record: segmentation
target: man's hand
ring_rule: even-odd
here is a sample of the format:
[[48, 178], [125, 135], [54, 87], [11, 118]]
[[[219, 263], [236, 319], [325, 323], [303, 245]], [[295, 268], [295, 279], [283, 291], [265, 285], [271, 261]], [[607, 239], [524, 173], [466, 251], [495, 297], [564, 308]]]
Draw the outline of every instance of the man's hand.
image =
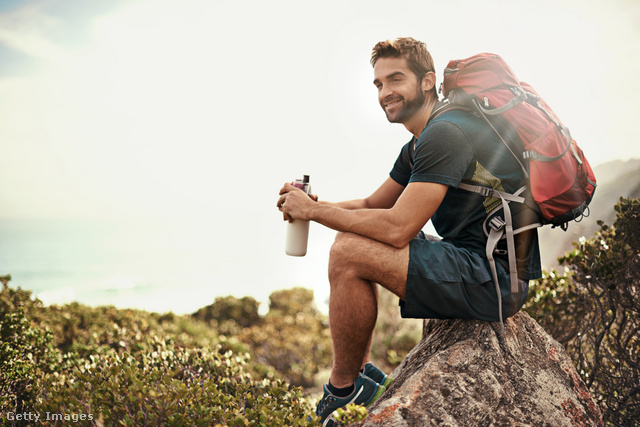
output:
[[315, 206], [317, 199], [317, 195], [307, 195], [305, 192], [289, 183], [286, 183], [281, 189], [279, 193], [280, 196], [277, 203], [277, 207], [283, 214], [283, 220], [291, 222], [295, 219], [305, 220], [309, 220], [308, 214]]

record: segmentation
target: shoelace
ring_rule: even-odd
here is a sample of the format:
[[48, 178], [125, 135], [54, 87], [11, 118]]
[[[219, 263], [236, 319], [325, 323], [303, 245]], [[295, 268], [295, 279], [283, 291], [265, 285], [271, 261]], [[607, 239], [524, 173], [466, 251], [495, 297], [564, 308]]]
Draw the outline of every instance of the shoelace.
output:
[[320, 403], [316, 412], [317, 415], [320, 415], [329, 404], [337, 400], [335, 397], [328, 395], [321, 399]]

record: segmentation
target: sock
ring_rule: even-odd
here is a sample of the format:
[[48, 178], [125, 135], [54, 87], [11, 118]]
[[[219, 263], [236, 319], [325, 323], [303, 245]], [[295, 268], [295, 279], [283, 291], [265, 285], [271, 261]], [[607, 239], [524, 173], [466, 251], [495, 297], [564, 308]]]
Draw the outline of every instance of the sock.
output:
[[332, 385], [330, 381], [329, 381], [327, 385], [328, 390], [334, 395], [338, 397], [346, 397], [353, 393], [355, 389], [354, 384], [344, 388], [338, 388]]

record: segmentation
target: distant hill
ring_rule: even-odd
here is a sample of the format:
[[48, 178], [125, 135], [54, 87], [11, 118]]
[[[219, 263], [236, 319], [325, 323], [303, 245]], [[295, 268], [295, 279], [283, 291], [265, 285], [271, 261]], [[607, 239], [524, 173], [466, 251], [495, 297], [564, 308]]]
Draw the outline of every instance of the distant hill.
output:
[[594, 167], [597, 184], [597, 188], [590, 206], [590, 215], [579, 223], [571, 222], [566, 232], [546, 226], [539, 230], [539, 235], [541, 250], [542, 264], [544, 269], [559, 268], [557, 258], [573, 249], [572, 242], [578, 240], [582, 235], [589, 239], [598, 228], [597, 220], [602, 220], [608, 225], [612, 225], [616, 216], [614, 207], [621, 197], [630, 198], [640, 198], [640, 158], [626, 161], [614, 161]]

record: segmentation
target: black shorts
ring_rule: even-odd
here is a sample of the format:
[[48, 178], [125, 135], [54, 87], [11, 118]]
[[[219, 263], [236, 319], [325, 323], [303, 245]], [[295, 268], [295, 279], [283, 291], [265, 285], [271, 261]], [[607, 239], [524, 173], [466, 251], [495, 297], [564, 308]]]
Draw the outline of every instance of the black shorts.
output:
[[[401, 314], [403, 318], [434, 318], [439, 319], [460, 318], [499, 321], [498, 300], [488, 261], [479, 255], [446, 242], [426, 239], [422, 233], [419, 237], [414, 238], [410, 244], [410, 256], [406, 289], [406, 300], [400, 300]], [[501, 291], [503, 316], [505, 319], [517, 313], [526, 300], [528, 289], [528, 282], [520, 281], [520, 292], [514, 294], [510, 292], [510, 283], [508, 270], [499, 262], [495, 262]]]

